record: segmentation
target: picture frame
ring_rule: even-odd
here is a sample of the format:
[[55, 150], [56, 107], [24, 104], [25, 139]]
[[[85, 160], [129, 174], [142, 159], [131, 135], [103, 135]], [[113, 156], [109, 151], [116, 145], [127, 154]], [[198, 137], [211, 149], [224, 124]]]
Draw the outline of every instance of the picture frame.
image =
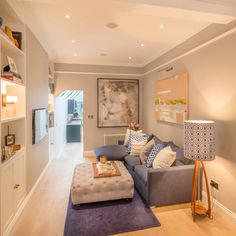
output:
[[8, 56], [7, 55], [8, 64], [9, 62], [10, 72], [12, 72], [18, 74], [18, 72], [16, 64], [14, 59]]
[[126, 79], [104, 78], [98, 78], [97, 81], [97, 127], [100, 128], [122, 127], [126, 127], [132, 122], [139, 123], [139, 79]]
[[10, 146], [15, 144], [15, 135], [13, 134], [9, 134], [5, 136], [5, 146]]
[[179, 125], [183, 125], [184, 121], [188, 119], [189, 111], [188, 106], [189, 102], [188, 79], [188, 72], [183, 72], [183, 73], [175, 75], [171, 77], [156, 81], [156, 89], [155, 110], [155, 114], [157, 122], [165, 122], [174, 124]]

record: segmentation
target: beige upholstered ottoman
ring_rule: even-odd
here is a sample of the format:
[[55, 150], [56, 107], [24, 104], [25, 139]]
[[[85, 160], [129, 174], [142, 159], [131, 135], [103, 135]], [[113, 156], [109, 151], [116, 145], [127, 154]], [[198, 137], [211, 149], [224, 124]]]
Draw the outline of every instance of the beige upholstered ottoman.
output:
[[127, 198], [128, 199], [133, 197], [134, 189], [134, 185], [133, 180], [131, 176], [125, 166], [120, 161], [116, 161], [116, 164], [120, 171], [121, 176], [108, 177], [100, 178], [94, 178], [92, 163], [84, 163], [76, 165], [74, 172], [71, 188], [71, 194], [72, 204], [76, 205], [84, 203], [88, 203], [95, 202], [111, 200]]

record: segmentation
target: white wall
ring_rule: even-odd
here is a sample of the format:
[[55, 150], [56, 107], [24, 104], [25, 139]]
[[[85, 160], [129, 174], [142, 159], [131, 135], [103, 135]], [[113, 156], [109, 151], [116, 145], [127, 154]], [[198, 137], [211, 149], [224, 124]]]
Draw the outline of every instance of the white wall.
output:
[[48, 56], [47, 54], [38, 41], [28, 28], [26, 28], [26, 93], [26, 108], [27, 130], [27, 141], [26, 164], [26, 170], [27, 192], [29, 192], [32, 187], [37, 180], [43, 170], [47, 164], [49, 159], [48, 146], [48, 136], [46, 137], [36, 145], [32, 145], [32, 109], [41, 108], [48, 108]]
[[175, 70], [168, 72], [154, 72], [144, 77], [144, 124], [147, 131], [153, 132], [162, 139], [167, 140], [172, 140], [178, 145], [183, 146], [183, 126], [172, 125], [155, 121], [155, 107], [154, 103], [155, 95], [155, 88], [157, 80], [170, 77], [181, 72], [187, 71], [189, 74], [189, 119], [207, 119], [216, 121], [216, 161], [208, 162], [206, 167], [209, 179], [215, 180], [219, 185], [219, 190], [215, 192], [216, 199], [225, 206], [236, 213], [236, 136], [236, 104], [235, 106], [236, 97], [236, 33], [232, 34], [213, 43], [171, 64]]
[[55, 108], [54, 119], [55, 123], [54, 124], [54, 147], [55, 157], [58, 158], [59, 158], [65, 146], [66, 142], [66, 134], [67, 114], [67, 100], [63, 99], [62, 97], [58, 96], [55, 100]]

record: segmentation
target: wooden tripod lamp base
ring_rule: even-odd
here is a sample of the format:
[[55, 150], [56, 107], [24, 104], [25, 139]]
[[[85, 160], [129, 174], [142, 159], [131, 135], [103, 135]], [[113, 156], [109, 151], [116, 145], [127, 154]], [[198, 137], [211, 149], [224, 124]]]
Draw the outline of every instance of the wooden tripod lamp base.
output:
[[[196, 214], [199, 215], [207, 215], [210, 219], [211, 217], [211, 207], [210, 194], [207, 176], [205, 167], [203, 161], [198, 161], [198, 159], [195, 163], [194, 174], [193, 178], [192, 191], [191, 207], [192, 211], [193, 220], [194, 222], [196, 218]], [[200, 184], [200, 176], [201, 166], [203, 171], [205, 181], [207, 196], [207, 201], [208, 207], [207, 209], [201, 204], [200, 199], [200, 193], [201, 189]]]
[[[211, 161], [215, 159], [215, 121], [199, 120], [189, 120], [184, 122], [184, 156], [189, 159], [195, 161], [194, 176], [193, 175], [192, 191], [191, 206], [193, 219], [195, 222], [196, 214], [201, 215], [207, 215], [210, 219], [212, 214], [211, 207], [210, 194], [206, 170], [204, 165], [204, 161]], [[200, 203], [201, 189], [201, 169], [203, 172], [205, 182], [207, 197], [207, 203], [208, 207], [207, 209]]]

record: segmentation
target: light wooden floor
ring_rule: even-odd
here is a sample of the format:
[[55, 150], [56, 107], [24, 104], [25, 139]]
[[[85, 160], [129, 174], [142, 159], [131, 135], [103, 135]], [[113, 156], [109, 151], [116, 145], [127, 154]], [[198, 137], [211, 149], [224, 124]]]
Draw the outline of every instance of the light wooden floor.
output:
[[[80, 147], [78, 144], [73, 144], [67, 146], [61, 158], [53, 160], [43, 179], [37, 188], [23, 212], [13, 230], [10, 236], [59, 236], [63, 235], [63, 231], [68, 201], [70, 185], [74, 166], [77, 162], [92, 161], [88, 159], [83, 159]], [[175, 236], [181, 235], [182, 236], [220, 236], [222, 235], [231, 236], [236, 236], [236, 229], [231, 225], [219, 216], [215, 215], [213, 220], [206, 218], [198, 218], [194, 224], [191, 217], [191, 212], [188, 204], [182, 204], [166, 207], [154, 208], [153, 211], [161, 223], [161, 227], [147, 229], [145, 230], [122, 234], [119, 235], [140, 236], [152, 236], [156, 235]]]

